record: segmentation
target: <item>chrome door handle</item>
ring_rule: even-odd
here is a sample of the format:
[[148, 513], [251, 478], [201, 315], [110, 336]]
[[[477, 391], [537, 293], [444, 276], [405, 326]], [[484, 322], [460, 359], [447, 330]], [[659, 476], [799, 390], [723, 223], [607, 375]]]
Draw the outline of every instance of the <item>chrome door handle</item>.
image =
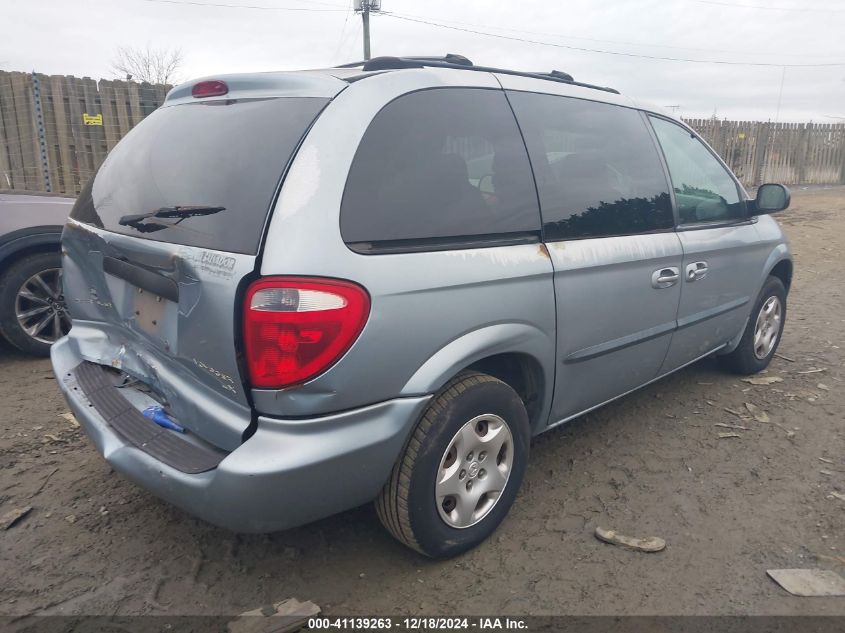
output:
[[709, 269], [706, 261], [700, 261], [686, 265], [686, 278], [688, 282], [692, 282], [703, 279], [707, 276]]
[[678, 267], [668, 267], [655, 271], [652, 275], [652, 286], [657, 289], [661, 289], [670, 287], [678, 281], [680, 277], [680, 273]]

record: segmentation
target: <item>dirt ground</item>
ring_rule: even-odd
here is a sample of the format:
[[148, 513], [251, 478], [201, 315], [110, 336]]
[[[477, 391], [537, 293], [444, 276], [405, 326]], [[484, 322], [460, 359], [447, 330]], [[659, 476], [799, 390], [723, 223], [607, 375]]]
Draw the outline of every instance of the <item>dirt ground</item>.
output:
[[[291, 596], [316, 602], [330, 615], [583, 614], [845, 614], [845, 598], [801, 598], [789, 596], [765, 576], [768, 568], [817, 567], [845, 573], [845, 501], [830, 494], [845, 493], [845, 306], [842, 255], [845, 250], [845, 188], [795, 190], [792, 209], [778, 217], [793, 242], [796, 269], [783, 343], [767, 374], [783, 381], [757, 387], [723, 372], [709, 359], [536, 439], [521, 495], [499, 531], [479, 549], [451, 561], [431, 562], [400, 546], [382, 529], [371, 507], [363, 507], [293, 531], [261, 536], [241, 536], [207, 525], [160, 501], [110, 470], [81, 431], [60, 415], [67, 411], [46, 360], [32, 360], [0, 347], [0, 516], [14, 507], [32, 505], [32, 513], [0, 535], [0, 614], [234, 614]], [[669, 546], [659, 554], [642, 554], [603, 544], [592, 536], [597, 524], [635, 535], [664, 537]], [[770, 420], [762, 423], [749, 414], [745, 403], [756, 405]], [[748, 430], [718, 427], [716, 423], [743, 426]]]

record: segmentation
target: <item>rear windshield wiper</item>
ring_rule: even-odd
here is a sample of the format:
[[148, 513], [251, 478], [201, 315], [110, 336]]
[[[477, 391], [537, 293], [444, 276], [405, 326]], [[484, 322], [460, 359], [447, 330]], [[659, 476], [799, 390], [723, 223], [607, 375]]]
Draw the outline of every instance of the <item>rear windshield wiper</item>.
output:
[[[121, 217], [118, 222], [121, 226], [130, 226], [142, 232], [152, 232], [164, 229], [178, 224], [185, 219], [191, 217], [211, 215], [226, 209], [221, 206], [211, 206], [196, 205], [192, 206], [182, 206], [162, 207], [151, 212], [142, 214], [132, 214]], [[176, 222], [170, 223], [144, 222], [147, 220], [156, 218], [178, 218]]]

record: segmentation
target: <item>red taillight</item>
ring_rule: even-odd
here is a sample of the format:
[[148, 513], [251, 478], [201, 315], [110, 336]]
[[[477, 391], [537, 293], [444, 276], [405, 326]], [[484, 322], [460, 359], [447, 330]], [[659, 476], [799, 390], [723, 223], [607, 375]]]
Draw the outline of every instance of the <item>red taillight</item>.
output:
[[289, 277], [268, 277], [256, 281], [249, 286], [246, 293], [244, 311], [244, 339], [249, 378], [252, 387], [277, 389], [305, 382], [328, 369], [348, 350], [360, 334], [368, 318], [370, 305], [369, 296], [363, 288], [353, 283], [336, 280]]
[[192, 96], [196, 98], [219, 96], [226, 95], [228, 92], [228, 86], [224, 81], [218, 80], [209, 80], [199, 82], [192, 87]]

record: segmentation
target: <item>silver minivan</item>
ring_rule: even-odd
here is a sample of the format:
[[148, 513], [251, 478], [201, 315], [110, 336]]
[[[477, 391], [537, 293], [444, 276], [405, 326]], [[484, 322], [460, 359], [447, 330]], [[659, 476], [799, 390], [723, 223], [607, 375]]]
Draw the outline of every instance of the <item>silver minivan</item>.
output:
[[577, 82], [565, 73], [527, 73], [475, 66], [464, 57], [384, 58], [328, 70], [219, 76], [182, 85], [115, 147], [79, 197], [63, 233], [64, 289], [74, 327], [52, 349], [53, 366], [69, 405], [105, 459], [126, 477], [197, 516], [235, 531], [264, 532], [289, 528], [374, 500], [380, 520], [397, 539], [429, 557], [453, 556], [480, 543], [501, 523], [517, 495], [528, 459], [530, 438], [709, 355], [719, 354], [728, 369], [751, 374], [768, 366], [781, 336], [793, 266], [787, 242], [770, 213], [787, 208], [790, 194], [782, 185], [764, 184], [752, 200], [722, 160], [684, 123], [607, 88]]

